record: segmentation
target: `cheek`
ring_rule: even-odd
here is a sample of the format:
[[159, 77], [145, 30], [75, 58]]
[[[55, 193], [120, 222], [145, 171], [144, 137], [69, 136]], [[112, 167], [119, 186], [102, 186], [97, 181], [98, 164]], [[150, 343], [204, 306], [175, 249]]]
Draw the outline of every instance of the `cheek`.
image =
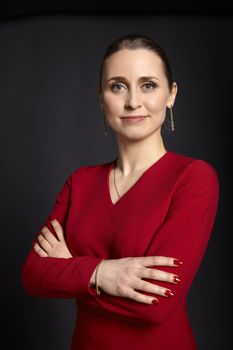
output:
[[166, 107], [166, 98], [164, 96], [154, 95], [153, 96], [149, 96], [145, 101], [145, 104], [147, 108], [151, 111], [155, 111], [164, 110]]
[[122, 106], [122, 101], [121, 99], [116, 97], [117, 96], [110, 95], [108, 95], [103, 98], [103, 107], [105, 112], [109, 114], [114, 114], [120, 110]]

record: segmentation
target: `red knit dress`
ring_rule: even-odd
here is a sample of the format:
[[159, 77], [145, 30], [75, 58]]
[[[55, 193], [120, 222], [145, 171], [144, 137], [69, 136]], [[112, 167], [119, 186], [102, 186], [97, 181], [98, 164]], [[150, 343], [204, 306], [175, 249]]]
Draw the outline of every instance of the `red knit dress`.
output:
[[[39, 257], [32, 247], [25, 260], [22, 271], [22, 281], [25, 291], [31, 295], [49, 298], [75, 298], [77, 313], [71, 344], [71, 350], [143, 350], [147, 349], [162, 350], [196, 350], [197, 346], [189, 321], [186, 308], [187, 296], [191, 285], [207, 247], [213, 227], [218, 206], [219, 192], [219, 181], [217, 173], [211, 164], [206, 161], [168, 151], [149, 167], [129, 190], [114, 204], [110, 198], [109, 175], [116, 159], [106, 163], [78, 167], [67, 178], [59, 192], [50, 213], [37, 232], [45, 225], [55, 234], [50, 221], [55, 217], [63, 227], [68, 247], [73, 257], [68, 259], [47, 257]], [[103, 292], [98, 296], [94, 287], [89, 287], [90, 278], [97, 264], [103, 259], [115, 259], [141, 256], [166, 256], [180, 259], [184, 264], [178, 267], [151, 267], [178, 274], [181, 280], [178, 284], [172, 284], [167, 282], [145, 279], [149, 282], [171, 289], [175, 296], [169, 298], [142, 291], [143, 294], [155, 296], [160, 300], [158, 305], [140, 303], [128, 298], [113, 296]]]

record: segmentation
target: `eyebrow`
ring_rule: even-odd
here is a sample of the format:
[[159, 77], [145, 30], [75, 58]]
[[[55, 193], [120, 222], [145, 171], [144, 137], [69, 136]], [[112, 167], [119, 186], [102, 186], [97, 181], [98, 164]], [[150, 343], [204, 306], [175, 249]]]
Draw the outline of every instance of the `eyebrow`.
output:
[[[157, 77], [153, 76], [143, 76], [138, 79], [140, 81], [145, 81], [153, 79], [160, 81], [159, 80]], [[115, 80], [121, 80], [126, 81], [127, 79], [125, 77], [121, 76], [114, 76], [110, 78], [106, 81]]]

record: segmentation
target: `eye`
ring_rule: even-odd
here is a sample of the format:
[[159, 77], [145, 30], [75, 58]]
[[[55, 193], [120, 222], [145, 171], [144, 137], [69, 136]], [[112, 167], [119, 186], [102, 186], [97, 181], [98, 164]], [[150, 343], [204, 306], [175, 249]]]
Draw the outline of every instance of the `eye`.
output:
[[157, 86], [157, 84], [156, 83], [151, 81], [152, 82], [147, 82], [143, 84], [143, 89], [148, 90], [152, 90], [156, 88]]
[[124, 84], [120, 83], [112, 83], [110, 87], [112, 91], [117, 91], [115, 92], [121, 91], [126, 88]]

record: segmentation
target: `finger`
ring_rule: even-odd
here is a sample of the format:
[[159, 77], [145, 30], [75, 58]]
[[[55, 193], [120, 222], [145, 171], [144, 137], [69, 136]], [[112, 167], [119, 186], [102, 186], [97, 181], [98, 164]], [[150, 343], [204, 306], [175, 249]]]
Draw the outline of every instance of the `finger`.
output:
[[48, 255], [39, 245], [38, 243], [35, 243], [33, 247], [36, 253], [41, 257], [47, 257]]
[[[148, 304], [152, 304], [157, 303], [155, 304], [159, 303], [159, 300], [155, 297], [147, 296], [141, 293], [136, 291], [137, 290], [129, 289], [126, 296], [127, 297], [141, 303]], [[157, 302], [152, 302], [155, 300]]]
[[178, 275], [176, 274], [169, 273], [161, 270], [156, 269], [142, 268], [139, 274], [139, 277], [144, 278], [152, 279], [161, 281], [165, 281], [171, 283], [176, 284], [181, 281]]
[[64, 238], [63, 229], [59, 222], [55, 219], [51, 221], [51, 223], [56, 233], [59, 240], [60, 241], [64, 241]]
[[41, 231], [45, 239], [49, 242], [51, 246], [55, 246], [53, 245], [57, 244], [58, 240], [56, 238], [46, 226], [45, 225]]
[[171, 257], [159, 256], [149, 256], [147, 257], [136, 257], [137, 260], [138, 258], [139, 263], [141, 263], [144, 267], [151, 266], [167, 266], [176, 267], [182, 265], [182, 263], [179, 259]]
[[146, 281], [142, 280], [139, 281], [141, 282], [137, 282], [137, 289], [138, 289], [144, 292], [155, 293], [153, 294], [159, 295], [165, 297], [169, 297], [174, 295], [174, 294], [170, 289], [157, 285], [155, 285]]
[[48, 253], [49, 251], [49, 249], [50, 251], [52, 247], [48, 241], [44, 238], [42, 234], [41, 234], [37, 237], [38, 243], [39, 241], [39, 246]]

